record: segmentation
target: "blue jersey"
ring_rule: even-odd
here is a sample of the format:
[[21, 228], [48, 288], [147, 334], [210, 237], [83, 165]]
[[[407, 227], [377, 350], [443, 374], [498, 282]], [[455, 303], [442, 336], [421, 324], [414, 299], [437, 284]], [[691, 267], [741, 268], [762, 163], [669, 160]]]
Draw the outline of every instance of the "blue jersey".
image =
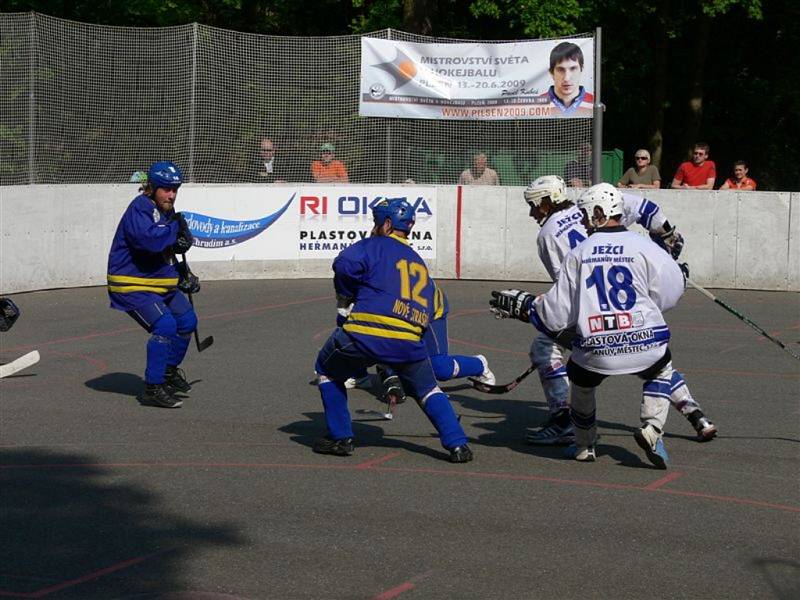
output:
[[362, 349], [383, 362], [392, 363], [413, 362], [426, 359], [428, 354], [422, 339], [434, 312], [434, 284], [422, 259], [403, 238], [393, 236], [374, 236], [360, 241], [343, 250], [333, 262], [334, 284], [338, 294], [353, 298], [354, 306], [342, 328]]
[[109, 255], [107, 275], [108, 289], [112, 307], [124, 311], [136, 309], [175, 291], [179, 279], [172, 248], [178, 235], [179, 225], [158, 209], [156, 203], [143, 193], [134, 199], [123, 214], [113, 239]]

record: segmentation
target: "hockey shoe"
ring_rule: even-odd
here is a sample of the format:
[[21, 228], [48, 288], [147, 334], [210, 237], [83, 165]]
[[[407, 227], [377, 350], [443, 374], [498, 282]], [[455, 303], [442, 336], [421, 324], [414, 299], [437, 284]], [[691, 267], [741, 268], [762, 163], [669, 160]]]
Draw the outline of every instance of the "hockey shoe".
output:
[[449, 461], [452, 463], [464, 463], [472, 461], [474, 457], [471, 450], [467, 444], [462, 445], [450, 449]]
[[488, 362], [486, 358], [482, 355], [476, 355], [483, 365], [483, 371], [481, 375], [475, 378], [478, 382], [484, 383], [488, 385], [496, 385], [496, 380], [495, 376], [488, 366]]
[[696, 410], [686, 416], [697, 433], [697, 441], [702, 442], [709, 441], [717, 435], [717, 429], [715, 425], [706, 418], [701, 410]]
[[312, 448], [315, 453], [324, 454], [329, 454], [339, 456], [350, 456], [354, 451], [354, 444], [352, 438], [345, 438], [337, 440], [333, 440], [326, 437], [315, 439], [315, 441]]
[[564, 450], [564, 456], [571, 459], [582, 462], [594, 462], [596, 459], [596, 452], [594, 446], [580, 447], [573, 444]]
[[185, 393], [189, 392], [192, 388], [191, 384], [187, 380], [183, 370], [175, 366], [167, 366], [165, 374], [165, 384], [170, 392], [171, 393], [178, 392]]
[[651, 424], [648, 424], [635, 432], [634, 437], [637, 443], [645, 452], [648, 458], [653, 465], [660, 469], [667, 469], [669, 460], [662, 438], [663, 433]]
[[526, 442], [533, 445], [550, 445], [554, 446], [569, 445], [573, 444], [575, 439], [574, 428], [570, 420], [568, 410], [562, 410], [550, 416], [550, 419], [537, 431], [526, 433]]
[[182, 405], [182, 400], [170, 394], [165, 384], [146, 384], [144, 391], [137, 398], [142, 405], [166, 408], [180, 408]]

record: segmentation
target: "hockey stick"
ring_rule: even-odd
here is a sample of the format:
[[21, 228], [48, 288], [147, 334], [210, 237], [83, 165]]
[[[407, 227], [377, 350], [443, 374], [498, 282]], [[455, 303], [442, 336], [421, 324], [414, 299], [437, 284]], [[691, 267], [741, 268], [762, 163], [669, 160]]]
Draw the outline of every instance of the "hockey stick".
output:
[[782, 341], [772, 336], [748, 318], [715, 296], [707, 290], [687, 278], [686, 283], [714, 302], [747, 324], [753, 329], [769, 340], [776, 344], [794, 358], [800, 361], [800, 356], [794, 352]]
[[26, 368], [35, 364], [41, 359], [38, 351], [34, 350], [11, 362], [4, 365], [0, 365], [0, 379], [14, 374]]
[[[198, 352], [201, 352], [210, 347], [214, 342], [213, 336], [208, 336], [201, 342], [199, 338], [198, 328], [194, 328], [194, 339], [195, 339]], [[188, 272], [190, 271], [187, 263], [185, 254], [181, 254], [182, 262]], [[186, 292], [191, 306], [194, 309], [193, 297], [191, 292]]]
[[473, 388], [479, 391], [490, 394], [504, 394], [513, 390], [523, 380], [537, 368], [532, 364], [528, 369], [517, 377], [510, 383], [503, 385], [492, 385], [481, 382], [474, 378], [468, 378]]

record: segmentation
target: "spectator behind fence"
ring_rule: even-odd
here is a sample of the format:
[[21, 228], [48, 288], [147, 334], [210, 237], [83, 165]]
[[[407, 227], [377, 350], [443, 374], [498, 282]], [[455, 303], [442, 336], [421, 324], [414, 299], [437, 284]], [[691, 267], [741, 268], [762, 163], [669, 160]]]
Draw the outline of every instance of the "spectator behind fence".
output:
[[487, 156], [483, 153], [478, 153], [473, 158], [473, 165], [462, 172], [459, 178], [459, 185], [499, 185], [500, 181], [497, 172], [487, 166], [488, 162]]
[[280, 158], [276, 157], [277, 152], [276, 147], [272, 140], [268, 137], [261, 137], [259, 144], [259, 156], [252, 171], [251, 181], [259, 183], [285, 183], [286, 181], [288, 170]]
[[730, 190], [755, 191], [757, 186], [756, 181], [748, 177], [749, 170], [745, 161], [743, 160], [739, 160], [733, 163], [733, 178], [728, 178], [719, 189], [722, 190]]
[[628, 169], [617, 184], [617, 188], [645, 188], [656, 189], [660, 188], [660, 175], [657, 167], [651, 164], [651, 158], [649, 152], [645, 149], [640, 149], [635, 152], [635, 166]]
[[591, 116], [593, 111], [594, 96], [581, 85], [584, 66], [584, 57], [581, 48], [572, 42], [561, 42], [555, 46], [551, 52], [549, 72], [554, 84], [541, 96], [548, 98], [551, 104], [551, 116]]
[[710, 148], [708, 144], [703, 142], [699, 142], [694, 145], [691, 161], [682, 162], [677, 171], [671, 184], [671, 189], [703, 189], [710, 190], [714, 187], [716, 176], [716, 172], [715, 163], [708, 159]]
[[569, 187], [590, 187], [592, 184], [592, 166], [591, 164], [592, 150], [591, 144], [585, 143], [580, 146], [578, 159], [567, 162], [564, 169], [564, 174], [563, 178]]
[[321, 159], [312, 161], [311, 166], [311, 172], [314, 181], [318, 183], [348, 183], [349, 179], [346, 167], [342, 161], [334, 159], [335, 147], [332, 143], [325, 143], [320, 147]]

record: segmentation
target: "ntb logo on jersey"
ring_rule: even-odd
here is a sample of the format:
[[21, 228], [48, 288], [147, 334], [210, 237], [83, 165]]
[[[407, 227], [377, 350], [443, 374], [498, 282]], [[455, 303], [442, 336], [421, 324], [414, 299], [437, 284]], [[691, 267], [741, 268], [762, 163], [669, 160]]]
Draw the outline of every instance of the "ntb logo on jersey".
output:
[[635, 326], [640, 326], [644, 323], [641, 312], [637, 312], [632, 314], [628, 312], [615, 313], [592, 315], [588, 317], [589, 329], [591, 333], [610, 331], [616, 331], [629, 329]]

